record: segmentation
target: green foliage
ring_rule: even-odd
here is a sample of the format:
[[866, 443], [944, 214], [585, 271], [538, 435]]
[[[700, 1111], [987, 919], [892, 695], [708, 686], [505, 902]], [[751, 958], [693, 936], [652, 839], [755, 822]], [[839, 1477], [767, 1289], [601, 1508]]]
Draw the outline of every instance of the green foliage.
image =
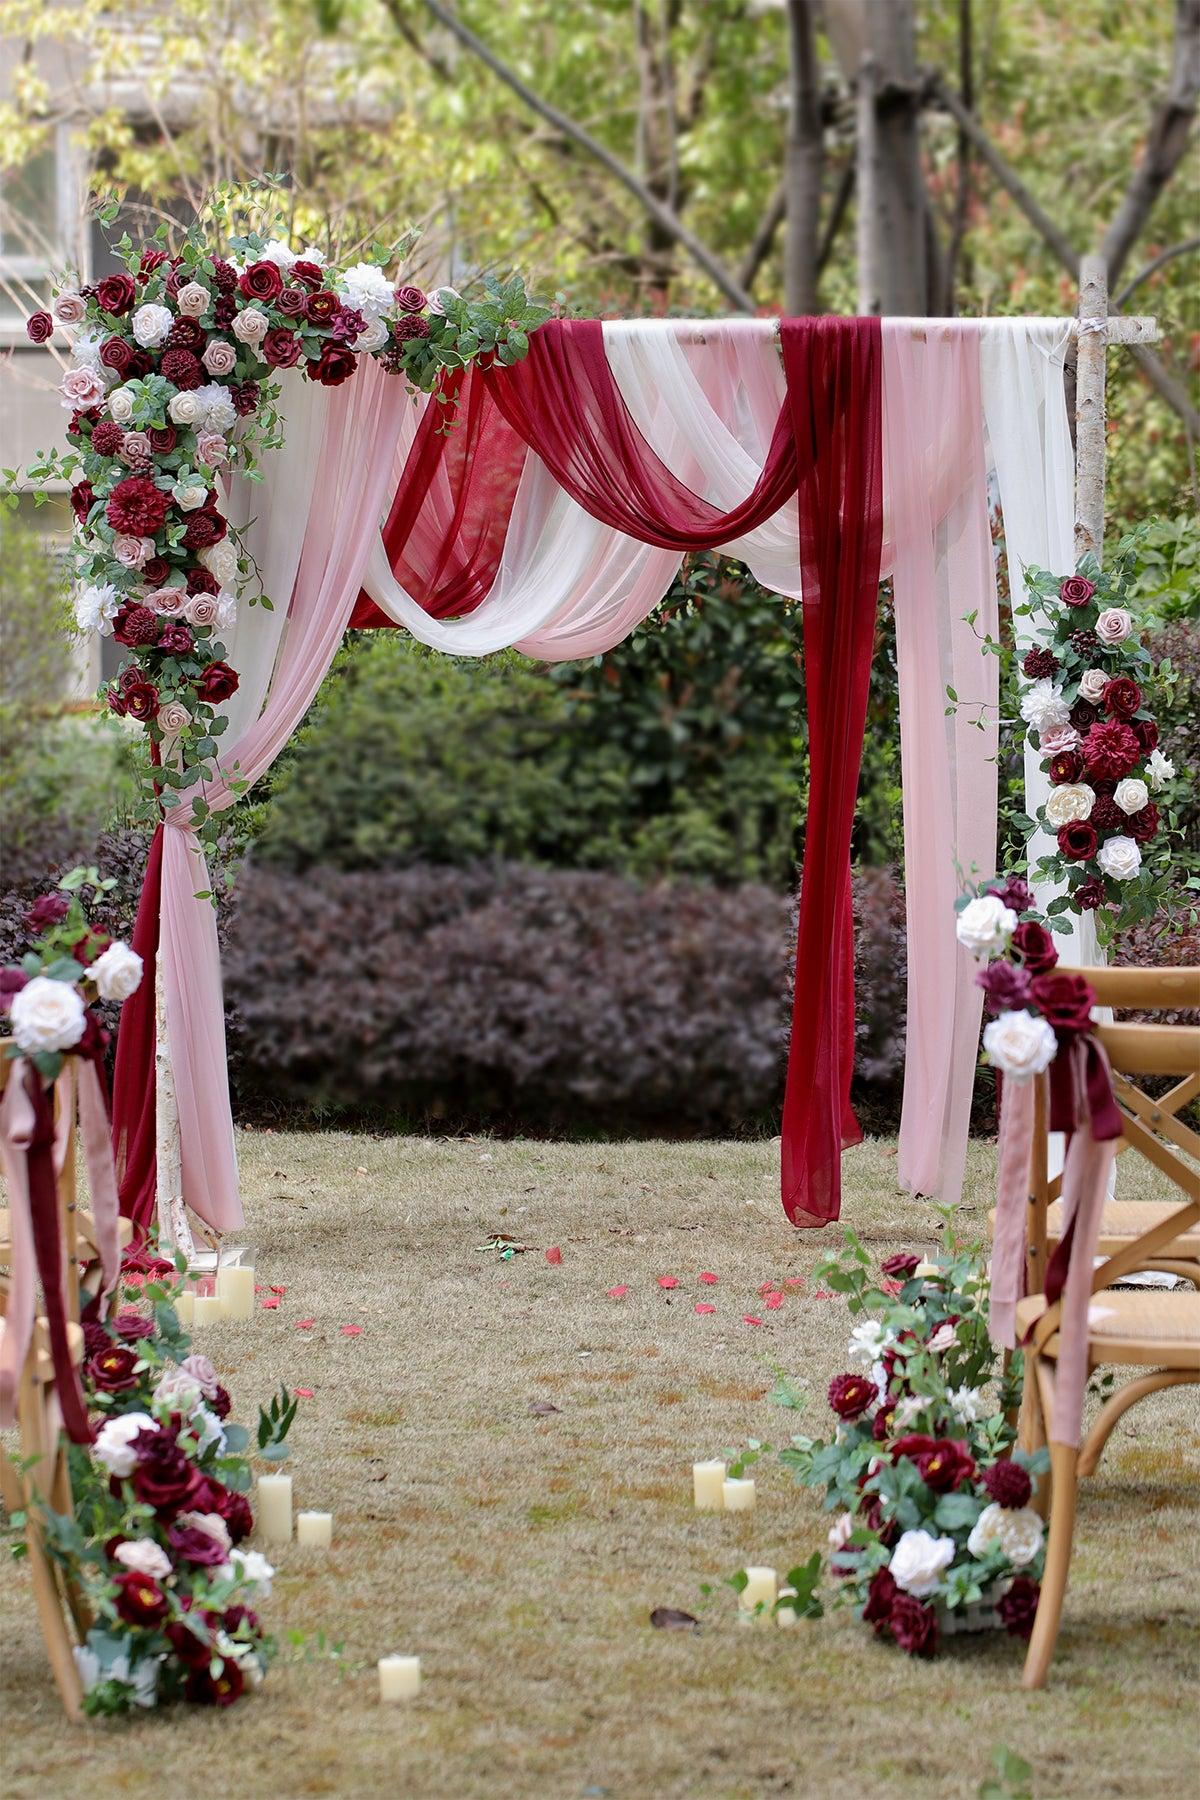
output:
[[1009, 1747], [1001, 1744], [994, 1747], [991, 1760], [996, 1773], [994, 1777], [987, 1777], [978, 1786], [978, 1800], [1032, 1800], [1032, 1766]]
[[297, 1414], [299, 1400], [289, 1395], [286, 1385], [281, 1385], [279, 1393], [273, 1396], [267, 1407], [260, 1406], [257, 1434], [257, 1448], [259, 1456], [271, 1461], [283, 1461], [287, 1455], [286, 1439]]

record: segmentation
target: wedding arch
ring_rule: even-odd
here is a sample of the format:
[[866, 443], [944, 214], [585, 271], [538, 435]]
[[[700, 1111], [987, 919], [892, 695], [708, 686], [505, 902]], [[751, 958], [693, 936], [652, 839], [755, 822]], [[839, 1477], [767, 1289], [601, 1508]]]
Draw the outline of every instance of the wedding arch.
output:
[[[133, 941], [149, 977], [125, 1005], [117, 1052], [113, 1131], [125, 1214], [188, 1248], [187, 1208], [217, 1234], [242, 1224], [227, 1077], [218, 945], [204, 852], [221, 814], [269, 768], [303, 718], [347, 628], [400, 628], [440, 650], [479, 657], [508, 646], [544, 661], [608, 651], [651, 613], [689, 550], [718, 548], [745, 561], [761, 584], [802, 604], [811, 778], [782, 1141], [783, 1206], [795, 1225], [821, 1225], [839, 1214], [839, 1152], [859, 1136], [849, 1102], [854, 1022], [849, 856], [880, 580], [891, 576], [896, 614], [908, 931], [907, 1054], [898, 1175], [912, 1191], [955, 1199], [962, 1179], [982, 998], [952, 924], [960, 870], [991, 875], [996, 854], [999, 613], [991, 527], [992, 482], [1002, 510], [1018, 652], [1037, 647], [1036, 618], [1021, 605], [1025, 569], [1076, 569], [1076, 481], [1064, 380], [1066, 350], [1078, 334], [1082, 547], [1098, 554], [1102, 520], [1104, 345], [1154, 337], [1152, 320], [1109, 320], [1095, 271], [1082, 321], [839, 318], [569, 321], [531, 304], [519, 282], [489, 283], [479, 301], [396, 283], [378, 258], [341, 271], [276, 239], [235, 237], [222, 257], [193, 232], [176, 254], [125, 245], [128, 270], [82, 292], [65, 283], [30, 335], [69, 344], [61, 386], [72, 448], [30, 472], [72, 481], [80, 621], [113, 634], [131, 656], [108, 692], [112, 709], [146, 725], [156, 826]], [[1065, 919], [1071, 960], [1096, 960], [1091, 915]], [[1027, 811], [1036, 820], [1049, 789], [1036, 752], [1027, 752]]]

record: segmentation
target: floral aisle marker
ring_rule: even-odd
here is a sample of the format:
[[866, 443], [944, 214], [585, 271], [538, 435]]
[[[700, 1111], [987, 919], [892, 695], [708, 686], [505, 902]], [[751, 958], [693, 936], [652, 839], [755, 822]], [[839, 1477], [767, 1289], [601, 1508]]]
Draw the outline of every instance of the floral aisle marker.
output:
[[[352, 378], [361, 357], [370, 356], [413, 389], [443, 397], [442, 382], [481, 357], [508, 364], [526, 354], [529, 334], [550, 312], [530, 300], [520, 279], [485, 279], [477, 299], [443, 286], [432, 296], [387, 269], [411, 254], [415, 233], [392, 245], [373, 244], [367, 259], [341, 269], [311, 244], [294, 250], [284, 237], [234, 228], [231, 190], [219, 193], [173, 249], [166, 224], [140, 248], [125, 236], [114, 246], [126, 269], [85, 287], [66, 276], [57, 285], [50, 311], [35, 311], [26, 324], [31, 341], [48, 344], [59, 331], [71, 357], [60, 384], [70, 450], [43, 452], [26, 471], [42, 499], [49, 482], [67, 483], [76, 523], [71, 559], [78, 624], [115, 640], [129, 655], [114, 680], [101, 691], [111, 711], [146, 727], [138, 814], [148, 822], [188, 800], [189, 791], [215, 774], [227, 720], [220, 709], [239, 687], [239, 673], [227, 662], [225, 640], [241, 603], [272, 607], [272, 597], [254, 590], [255, 569], [222, 509], [219, 482], [232, 471], [256, 480], [260, 455], [283, 443], [278, 375], [292, 369], [329, 388]], [[202, 842], [212, 843], [217, 828], [200, 796], [191, 795], [191, 819]], [[17, 471], [5, 470], [9, 501], [15, 506]], [[111, 225], [118, 210], [114, 202], [99, 213]], [[223, 770], [237, 792], [237, 769]]]

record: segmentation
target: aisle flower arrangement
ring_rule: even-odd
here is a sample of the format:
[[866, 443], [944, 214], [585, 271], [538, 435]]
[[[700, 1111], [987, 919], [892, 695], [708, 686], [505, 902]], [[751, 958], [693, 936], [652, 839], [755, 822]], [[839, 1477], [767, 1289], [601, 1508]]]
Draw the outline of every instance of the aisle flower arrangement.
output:
[[827, 1402], [837, 1424], [826, 1438], [795, 1437], [780, 1456], [800, 1485], [824, 1489], [824, 1508], [830, 1514], [828, 1570], [835, 1583], [834, 1605], [852, 1605], [876, 1635], [912, 1655], [933, 1656], [944, 1635], [995, 1626], [1024, 1638], [1032, 1631], [1044, 1558], [1044, 1526], [1030, 1505], [1034, 1479], [1046, 1459], [1020, 1453], [1006, 1415], [1018, 1399], [997, 1381], [996, 1357], [987, 1330], [987, 1280], [981, 1251], [959, 1243], [948, 1229], [943, 1250], [931, 1261], [909, 1252], [890, 1256], [876, 1273], [855, 1234], [847, 1232], [848, 1252], [818, 1267], [816, 1278], [844, 1296], [854, 1319], [846, 1370], [830, 1383]]
[[38, 897], [24, 915], [31, 938], [29, 948], [19, 964], [0, 968], [0, 1013], [8, 1013], [9, 1057], [25, 1056], [48, 1084], [56, 1080], [65, 1057], [74, 1054], [98, 1060], [106, 1047], [108, 1037], [98, 1009], [98, 1002], [123, 1002], [139, 987], [143, 972], [142, 958], [121, 940], [114, 940], [88, 922], [87, 906], [117, 885], [93, 868], [76, 867], [62, 877], [54, 890]]
[[1077, 572], [1063, 578], [1035, 568], [1024, 572], [1028, 603], [1020, 611], [1041, 619], [1040, 643], [1023, 657], [1020, 713], [1051, 784], [1050, 796], [1026, 829], [1041, 825], [1055, 842], [1054, 852], [1040, 859], [1035, 874], [1064, 886], [1047, 908], [1048, 922], [1082, 911], [1095, 913], [1102, 943], [1124, 927], [1154, 914], [1170, 877], [1162, 805], [1177, 771], [1159, 747], [1159, 727], [1146, 703], [1145, 686], [1155, 667], [1140, 641], [1131, 607], [1136, 541], [1124, 539], [1110, 567], [1102, 570], [1093, 555], [1085, 556]]
[[[431, 296], [390, 269], [411, 251], [413, 240], [373, 246], [366, 259], [333, 267], [320, 248], [264, 233], [234, 231], [222, 196], [215, 198], [206, 225], [196, 224], [172, 249], [166, 225], [147, 246], [124, 237], [115, 247], [126, 268], [89, 285], [61, 277], [50, 306], [27, 319], [28, 336], [37, 344], [65, 340], [68, 353], [59, 387], [71, 450], [42, 454], [27, 471], [34, 483], [66, 482], [76, 523], [71, 560], [78, 624], [114, 639], [128, 655], [103, 695], [112, 712], [145, 727], [149, 748], [142, 781], [142, 812], [152, 822], [213, 773], [227, 721], [221, 710], [240, 684], [227, 656], [227, 637], [241, 602], [271, 607], [271, 597], [254, 590], [252, 567], [223, 509], [221, 482], [233, 470], [255, 477], [259, 455], [282, 443], [279, 376], [291, 369], [328, 388], [349, 380], [364, 356], [426, 393], [479, 357], [507, 364], [526, 354], [529, 331], [549, 315], [527, 296], [521, 279], [485, 280], [476, 299], [444, 286]], [[203, 841], [216, 833], [203, 801], [193, 794], [191, 820]]]
[[1025, 1080], [1045, 1072], [1064, 1045], [1089, 1032], [1096, 994], [1084, 977], [1074, 972], [1057, 972], [1058, 954], [1051, 932], [1036, 914], [1030, 889], [1020, 876], [985, 883], [980, 891], [967, 890], [959, 898], [956, 925], [957, 938], [982, 964], [975, 981], [983, 990], [986, 1019], [982, 1045], [988, 1061], [1008, 1079]]

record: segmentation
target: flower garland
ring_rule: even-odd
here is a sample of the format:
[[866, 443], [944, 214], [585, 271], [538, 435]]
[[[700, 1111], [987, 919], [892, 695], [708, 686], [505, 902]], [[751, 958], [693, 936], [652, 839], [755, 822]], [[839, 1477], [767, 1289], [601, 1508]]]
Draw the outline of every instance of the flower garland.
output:
[[[467, 300], [446, 286], [433, 295], [384, 271], [412, 245], [374, 246], [370, 258], [343, 269], [329, 266], [322, 250], [253, 232], [229, 237], [227, 254], [215, 254], [198, 224], [169, 253], [165, 225], [148, 248], [118, 243], [126, 268], [87, 287], [60, 281], [50, 308], [28, 318], [28, 336], [40, 345], [62, 330], [72, 357], [59, 385], [71, 452], [42, 454], [27, 470], [31, 481], [66, 480], [76, 523], [72, 555], [78, 626], [112, 637], [130, 656], [102, 694], [112, 712], [144, 726], [149, 740], [138, 813], [151, 822], [212, 773], [226, 722], [219, 709], [239, 687], [223, 643], [253, 570], [221, 508], [216, 481], [237, 468], [254, 477], [258, 453], [282, 443], [277, 375], [292, 368], [324, 386], [340, 385], [368, 355], [421, 391], [434, 392], [444, 374], [483, 356], [508, 364], [527, 353], [529, 333], [549, 312], [529, 299], [520, 280], [484, 281], [482, 299]], [[202, 800], [192, 796], [192, 822], [203, 841], [213, 842], [217, 828]], [[271, 607], [270, 596], [251, 592], [248, 603]], [[219, 200], [212, 209], [218, 226], [227, 218]]]
[[1052, 789], [1036, 820], [1024, 821], [1030, 836], [1039, 823], [1056, 842], [1055, 851], [1039, 860], [1035, 874], [1065, 888], [1046, 908], [1049, 924], [1069, 913], [1094, 912], [1103, 943], [1124, 926], [1153, 914], [1168, 879], [1159, 795], [1175, 778], [1175, 768], [1159, 748], [1159, 726], [1146, 706], [1142, 683], [1153, 671], [1152, 660], [1136, 634], [1129, 604], [1137, 539], [1133, 535], [1122, 542], [1110, 570], [1101, 570], [1093, 555], [1084, 558], [1077, 573], [1063, 578], [1035, 568], [1024, 572], [1029, 602], [1019, 610], [1028, 615], [1040, 613], [1047, 623], [1045, 641], [1027, 653], [1020, 666], [1028, 684], [1020, 699], [1020, 714], [1038, 750]]
[[978, 892], [967, 891], [959, 898], [956, 925], [957, 940], [984, 964], [975, 981], [984, 991], [986, 1011], [991, 1015], [983, 1030], [983, 1045], [988, 1061], [1009, 1079], [1022, 1080], [1041, 1074], [1053, 1063], [1061, 1044], [1090, 1031], [1095, 992], [1080, 974], [1055, 972], [1059, 958], [1051, 933], [1033, 909], [1033, 895], [1022, 877], [990, 881]]
[[860, 1242], [848, 1231], [849, 1256], [820, 1265], [816, 1276], [846, 1298], [857, 1321], [850, 1338], [849, 1369], [832, 1380], [827, 1400], [838, 1423], [832, 1439], [796, 1437], [780, 1457], [803, 1487], [824, 1487], [824, 1509], [836, 1515], [829, 1530], [829, 1571], [837, 1583], [836, 1604], [854, 1606], [862, 1620], [909, 1655], [935, 1655], [943, 1632], [975, 1628], [980, 1611], [1015, 1636], [1029, 1637], [1037, 1607], [1044, 1556], [1044, 1527], [1031, 1505], [1033, 1477], [1047, 1464], [1045, 1451], [1031, 1458], [1017, 1449], [1005, 1413], [1016, 1397], [998, 1390], [993, 1400], [985, 1391], [996, 1375], [996, 1356], [987, 1334], [987, 1279], [982, 1252], [956, 1242], [950, 1233], [935, 1261], [904, 1252], [885, 1259], [876, 1279]]
[[84, 902], [88, 894], [94, 899], [116, 887], [114, 879], [101, 877], [95, 868], [76, 867], [62, 877], [56, 890], [38, 897], [23, 917], [34, 939], [20, 964], [0, 968], [0, 1013], [8, 1013], [13, 1041], [7, 1055], [27, 1057], [48, 1085], [58, 1077], [65, 1056], [72, 1054], [100, 1056], [107, 1046], [108, 1036], [96, 1006], [101, 1001], [122, 1003], [136, 991], [143, 977], [143, 959], [121, 940], [115, 940], [89, 923]]

